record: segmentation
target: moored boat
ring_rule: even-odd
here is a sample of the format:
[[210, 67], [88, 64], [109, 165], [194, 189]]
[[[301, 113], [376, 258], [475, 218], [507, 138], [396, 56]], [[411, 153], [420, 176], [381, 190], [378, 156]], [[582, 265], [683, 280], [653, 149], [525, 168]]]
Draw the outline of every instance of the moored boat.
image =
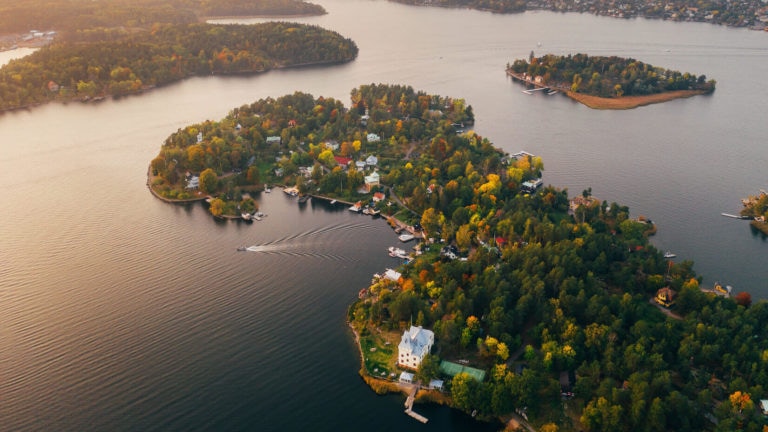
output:
[[400, 241], [405, 242], [409, 241], [415, 238], [414, 235], [409, 233], [404, 233], [406, 234], [401, 234], [398, 238]]
[[676, 254], [675, 254], [670, 251], [666, 251], [663, 256], [668, 259], [671, 258], [675, 258], [676, 256]]

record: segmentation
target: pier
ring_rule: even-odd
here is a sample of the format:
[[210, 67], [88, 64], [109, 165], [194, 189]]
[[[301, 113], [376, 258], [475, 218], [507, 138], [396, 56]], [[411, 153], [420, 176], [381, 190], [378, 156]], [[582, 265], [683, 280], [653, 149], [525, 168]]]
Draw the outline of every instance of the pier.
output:
[[415, 395], [418, 389], [417, 385], [412, 386], [406, 401], [405, 404], [406, 410], [405, 408], [405, 413], [415, 419], [423, 423], [427, 423], [428, 419], [425, 417], [413, 411], [412, 407], [415, 400]]

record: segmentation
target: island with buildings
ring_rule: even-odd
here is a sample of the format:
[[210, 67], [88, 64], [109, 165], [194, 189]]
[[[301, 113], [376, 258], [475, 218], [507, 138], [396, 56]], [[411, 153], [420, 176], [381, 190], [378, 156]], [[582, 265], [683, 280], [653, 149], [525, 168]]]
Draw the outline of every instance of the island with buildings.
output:
[[413, 403], [443, 403], [481, 419], [558, 431], [760, 430], [765, 421], [758, 401], [768, 397], [768, 337], [755, 329], [768, 327], [768, 301], [753, 302], [745, 291], [729, 297], [704, 291], [690, 261], [668, 259], [648, 241], [649, 221], [631, 216], [628, 207], [595, 199], [589, 189], [574, 197], [543, 181], [544, 161], [526, 151], [508, 155], [470, 129], [475, 115], [463, 99], [427, 94], [407, 86], [374, 84], [352, 89], [349, 109], [334, 99], [297, 93], [234, 108], [224, 119], [190, 125], [169, 136], [151, 165], [157, 180], [151, 185], [160, 194], [197, 194], [189, 188], [191, 178], [198, 177], [198, 186], [236, 211], [247, 187], [282, 184], [296, 189], [296, 195], [311, 194], [353, 203], [356, 210], [377, 209], [415, 235], [399, 264], [374, 276], [349, 308], [347, 318], [359, 342], [362, 378], [377, 392], [404, 392], [407, 412], [417, 422], [428, 421]]
[[752, 195], [742, 199], [743, 208], [740, 213], [742, 218], [751, 219], [750, 225], [757, 231], [761, 232], [764, 235], [768, 235], [768, 224], [766, 221], [768, 218], [768, 193], [764, 190], [760, 190], [760, 193], [756, 195]]
[[543, 91], [549, 95], [561, 93], [591, 108], [600, 109], [628, 109], [650, 104], [714, 92], [716, 84], [715, 80], [707, 79], [705, 75], [698, 75], [670, 70], [655, 66], [630, 58], [595, 56], [584, 54], [561, 56], [549, 54], [537, 58], [532, 51], [527, 59], [517, 59], [511, 64], [507, 64], [506, 73], [514, 80], [522, 83], [527, 87], [523, 92], [530, 95], [537, 91]]

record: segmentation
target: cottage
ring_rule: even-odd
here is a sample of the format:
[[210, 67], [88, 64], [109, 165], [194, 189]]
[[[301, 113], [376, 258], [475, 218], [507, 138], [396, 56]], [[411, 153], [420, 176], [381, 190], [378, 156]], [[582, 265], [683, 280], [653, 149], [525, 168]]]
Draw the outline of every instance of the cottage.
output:
[[763, 415], [768, 416], [768, 400], [764, 399], [763, 399], [761, 400], [760, 401], [760, 408]]
[[420, 326], [411, 326], [402, 336], [400, 344], [398, 346], [398, 365], [405, 368], [413, 369], [417, 369], [423, 359], [430, 351], [434, 342], [434, 332], [424, 329]]
[[436, 379], [432, 379], [429, 384], [429, 389], [442, 391], [444, 387], [444, 382], [441, 380]]
[[574, 212], [581, 206], [589, 207], [594, 203], [598, 201], [594, 198], [590, 197], [585, 197], [580, 195], [573, 198], [569, 203], [569, 211]]
[[199, 187], [199, 177], [197, 176], [190, 176], [187, 181], [187, 185], [186, 188], [192, 190], [198, 189]]
[[348, 167], [352, 161], [352, 159], [350, 158], [345, 157], [341, 156], [334, 156], [334, 159], [338, 165], [345, 169], [349, 168]]
[[340, 148], [340, 144], [335, 140], [329, 140], [324, 143], [324, 144], [326, 148], [332, 151], [336, 151]]
[[402, 383], [413, 383], [414, 378], [414, 374], [412, 373], [407, 372], [403, 371], [400, 375], [398, 380]]
[[536, 191], [536, 189], [537, 189], [543, 185], [543, 181], [540, 179], [535, 179], [527, 181], [522, 183], [521, 190], [527, 193], [532, 193]]
[[365, 161], [356, 161], [355, 164], [355, 168], [359, 171], [363, 171], [365, 168]]
[[382, 138], [378, 135], [374, 133], [369, 133], [366, 138], [368, 142], [379, 142], [381, 139]]
[[281, 144], [281, 137], [279, 136], [268, 136], [266, 139], [266, 144]]
[[372, 201], [375, 203], [382, 201], [386, 198], [385, 197], [384, 193], [380, 192], [377, 192], [373, 194]]
[[365, 162], [368, 167], [374, 167], [377, 165], [378, 161], [377, 157], [372, 155], [370, 157], [369, 155]]
[[658, 290], [655, 299], [657, 303], [665, 307], [670, 307], [674, 304], [677, 293], [673, 290], [668, 287], [665, 287]]

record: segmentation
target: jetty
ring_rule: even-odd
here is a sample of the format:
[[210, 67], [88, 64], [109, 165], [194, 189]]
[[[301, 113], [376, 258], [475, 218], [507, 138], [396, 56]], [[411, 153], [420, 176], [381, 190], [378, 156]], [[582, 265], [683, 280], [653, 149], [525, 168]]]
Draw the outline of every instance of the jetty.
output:
[[415, 419], [423, 423], [427, 423], [428, 419], [425, 417], [417, 413], [412, 410], [413, 404], [415, 400], [415, 396], [418, 389], [417, 385], [412, 386], [405, 403], [405, 413]]

